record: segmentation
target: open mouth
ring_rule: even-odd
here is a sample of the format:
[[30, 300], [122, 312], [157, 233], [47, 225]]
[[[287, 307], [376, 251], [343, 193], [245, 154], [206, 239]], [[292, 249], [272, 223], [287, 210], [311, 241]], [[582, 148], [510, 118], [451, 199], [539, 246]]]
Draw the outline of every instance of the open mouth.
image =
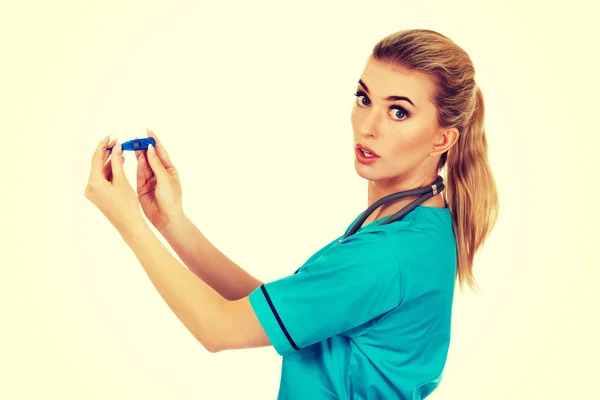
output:
[[359, 144], [358, 145], [357, 143], [356, 148], [364, 157], [370, 158], [374, 157], [378, 157], [380, 156], [373, 151], [373, 150], [366, 146]]
[[355, 150], [357, 159], [361, 164], [368, 165], [375, 162], [376, 160], [380, 158], [380, 157], [369, 148], [365, 146], [359, 145], [357, 145]]
[[369, 158], [374, 157], [376, 157], [376, 155], [367, 151], [363, 149], [359, 148], [359, 149], [365, 157]]

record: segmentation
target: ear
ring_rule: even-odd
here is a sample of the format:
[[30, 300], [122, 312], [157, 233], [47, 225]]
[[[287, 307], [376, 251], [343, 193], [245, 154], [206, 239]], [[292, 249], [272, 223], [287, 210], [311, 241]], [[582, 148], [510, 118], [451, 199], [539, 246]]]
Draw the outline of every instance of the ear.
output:
[[457, 142], [459, 137], [459, 131], [455, 128], [447, 128], [439, 131], [437, 135], [437, 139], [432, 146], [429, 156], [438, 156], [446, 152]]

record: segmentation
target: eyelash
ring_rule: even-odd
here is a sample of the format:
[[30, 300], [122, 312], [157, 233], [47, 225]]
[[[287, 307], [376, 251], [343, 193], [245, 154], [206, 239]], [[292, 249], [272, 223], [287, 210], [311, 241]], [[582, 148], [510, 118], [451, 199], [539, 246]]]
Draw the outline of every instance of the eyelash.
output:
[[[396, 105], [392, 105], [391, 107], [390, 105], [390, 110], [394, 110], [401, 111], [405, 116], [405, 118], [398, 120], [396, 118], [396, 122], [397, 121], [403, 120], [410, 117], [410, 113], [407, 110], [400, 106]], [[366, 93], [362, 91], [358, 91], [353, 94], [358, 98], [358, 97], [362, 96], [368, 99], [368, 97]]]

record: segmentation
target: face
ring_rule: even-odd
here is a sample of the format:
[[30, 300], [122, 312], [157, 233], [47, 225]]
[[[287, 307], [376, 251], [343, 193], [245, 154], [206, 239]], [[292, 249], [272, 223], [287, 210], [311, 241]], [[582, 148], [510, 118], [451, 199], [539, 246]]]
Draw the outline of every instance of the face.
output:
[[[355, 156], [355, 168], [358, 174], [365, 179], [385, 185], [394, 185], [411, 184], [424, 179], [429, 180], [432, 174], [437, 174], [437, 163], [441, 155], [456, 141], [458, 131], [451, 129], [443, 129], [438, 126], [435, 106], [432, 102], [435, 88], [433, 81], [426, 75], [378, 61], [371, 58], [366, 65], [358, 83], [355, 103], [352, 109], [351, 120], [354, 134]], [[366, 154], [360, 147], [370, 149]]]

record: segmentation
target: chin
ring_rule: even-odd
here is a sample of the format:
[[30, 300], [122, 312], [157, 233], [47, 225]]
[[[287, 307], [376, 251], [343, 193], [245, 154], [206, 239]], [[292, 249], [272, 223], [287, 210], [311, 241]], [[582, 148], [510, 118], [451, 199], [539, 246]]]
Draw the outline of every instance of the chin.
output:
[[394, 185], [397, 184], [400, 174], [396, 174], [388, 172], [382, 171], [381, 166], [377, 167], [370, 165], [364, 165], [356, 160], [354, 165], [356, 173], [362, 178], [370, 182], [377, 182], [384, 186]]
[[355, 160], [355, 164], [354, 165], [356, 173], [362, 178], [369, 181], [377, 181], [387, 178], [380, 173], [376, 171], [378, 170], [372, 166], [363, 165], [359, 162]]

